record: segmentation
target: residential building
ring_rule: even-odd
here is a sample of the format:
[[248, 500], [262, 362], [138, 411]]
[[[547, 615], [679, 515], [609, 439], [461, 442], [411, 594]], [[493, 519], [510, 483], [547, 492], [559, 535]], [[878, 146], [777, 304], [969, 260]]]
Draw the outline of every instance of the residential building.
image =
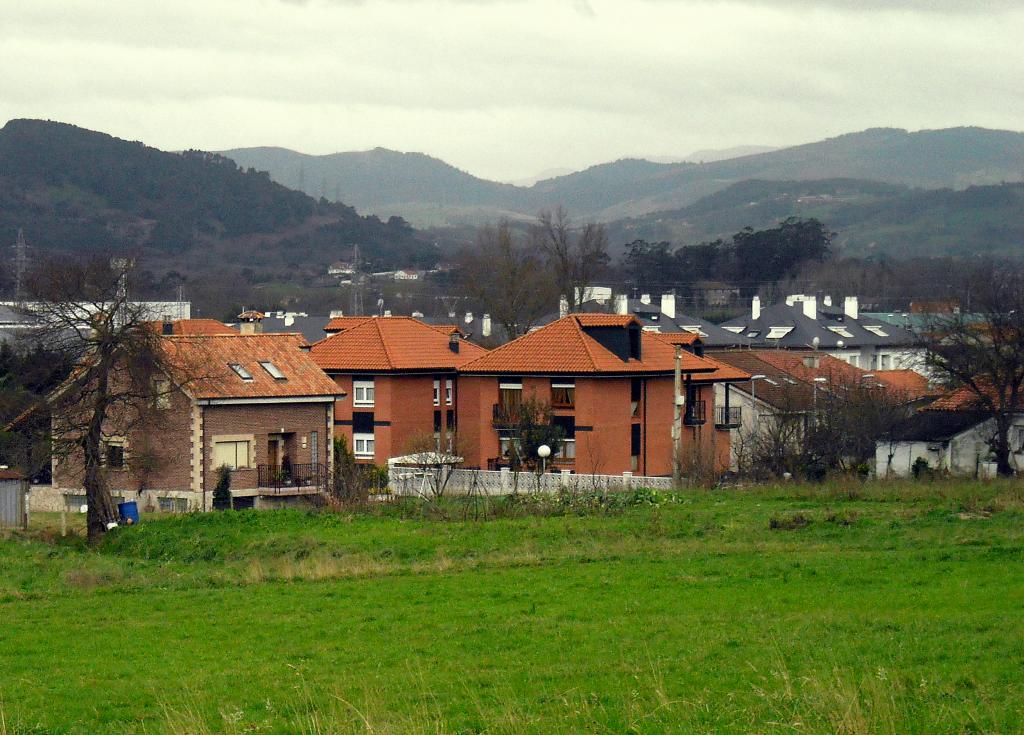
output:
[[630, 315], [571, 314], [507, 343], [460, 367], [458, 418], [460, 452], [469, 468], [496, 468], [508, 463], [510, 444], [515, 440], [505, 419], [529, 396], [551, 406], [556, 424], [562, 428], [565, 441], [550, 467], [591, 474], [617, 474], [628, 471], [644, 475], [671, 475], [673, 468], [674, 363], [677, 344], [683, 348], [681, 363], [685, 409], [681, 458], [688, 467], [720, 471], [729, 467], [729, 422], [739, 421], [736, 410], [729, 405], [728, 382], [748, 378], [745, 373], [703, 356], [700, 340], [693, 334], [662, 335], [644, 331], [639, 320]]
[[412, 280], [420, 280], [420, 274], [418, 271], [406, 269], [401, 269], [394, 272], [394, 276], [393, 277], [395, 281]]
[[784, 302], [763, 308], [757, 295], [753, 299], [750, 313], [723, 323], [721, 327], [747, 338], [753, 346], [790, 350], [816, 349], [825, 352], [854, 366], [870, 370], [911, 369], [924, 373], [925, 351], [920, 339], [908, 330], [873, 317], [860, 317], [858, 297], [846, 297], [842, 308], [833, 306], [831, 298], [796, 294], [787, 297]]
[[389, 458], [423, 450], [423, 443], [431, 441], [445, 450], [449, 438], [455, 434], [460, 390], [458, 369], [464, 364], [485, 354], [486, 350], [464, 339], [454, 327], [435, 327], [409, 317], [345, 317], [331, 321], [327, 328], [333, 333], [311, 347], [311, 357], [351, 399], [337, 403], [334, 416], [335, 431], [347, 440], [358, 461], [383, 465]]
[[[295, 497], [317, 493], [323, 489], [331, 462], [334, 402], [345, 394], [313, 362], [300, 335], [242, 335], [234, 333], [165, 336], [161, 343], [175, 372], [158, 379], [156, 404], [143, 410], [142, 419], [127, 425], [123, 416], [114, 417], [104, 429], [104, 458], [108, 485], [115, 496], [138, 500], [143, 507], [177, 510], [210, 508], [219, 467], [227, 465], [231, 472], [231, 491], [237, 507], [273, 505]], [[72, 505], [81, 497], [81, 456], [54, 457], [52, 478], [56, 494], [64, 495]]]
[[[930, 469], [957, 475], [979, 477], [995, 476], [996, 466], [991, 447], [996, 431], [996, 423], [990, 414], [979, 407], [975, 394], [966, 387], [936, 400], [913, 415], [876, 443], [876, 475], [880, 477], [906, 477], [915, 473], [915, 466], [924, 466]], [[1018, 472], [1024, 470], [1024, 408], [1015, 415], [1010, 432], [1010, 464]]]

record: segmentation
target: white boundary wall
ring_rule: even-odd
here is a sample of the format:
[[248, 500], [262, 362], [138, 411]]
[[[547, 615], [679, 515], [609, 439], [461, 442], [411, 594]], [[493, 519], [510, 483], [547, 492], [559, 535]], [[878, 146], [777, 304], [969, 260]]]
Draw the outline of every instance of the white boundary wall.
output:
[[389, 486], [392, 494], [406, 496], [465, 495], [482, 495], [495, 496], [537, 492], [556, 493], [563, 490], [574, 492], [616, 492], [642, 488], [662, 490], [673, 490], [672, 478], [636, 476], [629, 472], [618, 475], [574, 474], [569, 472], [536, 474], [531, 472], [514, 472], [508, 469], [494, 471], [445, 468], [423, 469], [411, 467], [391, 466], [389, 470]]

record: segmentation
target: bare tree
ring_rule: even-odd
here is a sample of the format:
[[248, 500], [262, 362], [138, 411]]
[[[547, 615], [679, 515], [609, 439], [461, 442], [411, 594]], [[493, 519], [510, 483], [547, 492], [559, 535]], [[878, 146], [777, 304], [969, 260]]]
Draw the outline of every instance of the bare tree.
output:
[[526, 333], [546, 312], [551, 311], [556, 292], [550, 273], [543, 260], [528, 244], [518, 237], [507, 220], [503, 220], [496, 226], [485, 226], [478, 232], [476, 249], [463, 251], [460, 257], [460, 278], [463, 291], [482, 306], [505, 333], [508, 340]]
[[187, 365], [161, 342], [160, 330], [153, 327], [152, 316], [128, 300], [127, 285], [133, 266], [132, 261], [97, 257], [42, 261], [27, 278], [28, 308], [41, 324], [35, 337], [48, 347], [75, 360], [68, 379], [45, 399], [52, 416], [52, 450], [56, 459], [80, 471], [88, 505], [87, 524], [89, 542], [96, 542], [117, 517], [107, 482], [104, 451], [113, 435], [125, 435], [143, 420], [172, 391], [172, 384], [181, 386], [191, 380], [195, 366]]
[[535, 233], [540, 247], [546, 255], [551, 268], [559, 294], [565, 298], [572, 312], [580, 311], [588, 292], [609, 262], [607, 237], [602, 225], [588, 223], [578, 230], [574, 229], [566, 210], [560, 205], [553, 212], [546, 210], [540, 213]]
[[1012, 476], [1010, 432], [1015, 414], [1024, 408], [1022, 389], [1024, 382], [1024, 265], [1002, 262], [986, 264], [977, 268], [970, 279], [970, 312], [931, 316], [927, 323], [924, 336], [928, 342], [927, 364], [938, 380], [949, 387], [966, 389], [974, 397], [974, 407], [990, 415], [996, 428], [991, 444], [999, 475]]

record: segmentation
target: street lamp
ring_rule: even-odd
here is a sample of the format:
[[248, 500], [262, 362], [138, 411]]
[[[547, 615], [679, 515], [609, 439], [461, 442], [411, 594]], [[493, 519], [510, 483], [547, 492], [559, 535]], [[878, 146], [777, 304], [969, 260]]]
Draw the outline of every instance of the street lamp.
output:
[[551, 454], [551, 448], [546, 444], [542, 444], [537, 449], [537, 454], [541, 461], [541, 473], [545, 473], [546, 460]]
[[756, 402], [756, 392], [755, 388], [757, 380], [763, 380], [768, 378], [765, 374], [755, 374], [750, 377], [751, 387], [751, 403], [754, 431], [757, 431], [758, 419], [758, 408]]

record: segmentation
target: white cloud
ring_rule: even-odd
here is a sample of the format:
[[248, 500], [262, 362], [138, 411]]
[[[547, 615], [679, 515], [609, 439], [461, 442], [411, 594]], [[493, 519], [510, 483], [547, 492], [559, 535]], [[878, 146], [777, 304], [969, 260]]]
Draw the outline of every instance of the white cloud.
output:
[[160, 6], [123, 0], [82, 3], [67, 0], [35, 0], [7, 10], [0, 34], [0, 119], [47, 116], [170, 149], [279, 145], [315, 153], [381, 146], [429, 152], [480, 175], [507, 180], [557, 166], [579, 167], [625, 155], [674, 155], [694, 149], [751, 143], [792, 144], [871, 126], [938, 127], [962, 124], [1017, 128], [1024, 112], [1024, 88], [1018, 83], [1024, 55], [1019, 39], [1024, 12], [1005, 2], [954, 3], [950, 0], [855, 3], [851, 0], [644, 1], [578, 0], [180, 0]]

